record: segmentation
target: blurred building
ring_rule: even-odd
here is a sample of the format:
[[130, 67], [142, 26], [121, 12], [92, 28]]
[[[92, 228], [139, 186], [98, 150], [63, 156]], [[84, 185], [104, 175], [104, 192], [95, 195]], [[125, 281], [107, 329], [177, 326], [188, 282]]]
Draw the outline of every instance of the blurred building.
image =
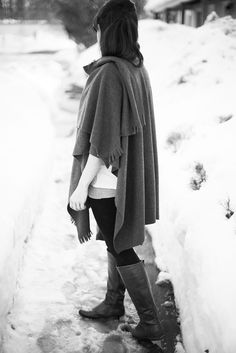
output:
[[53, 0], [0, 0], [0, 20], [3, 19], [28, 20], [49, 20], [53, 18]]
[[145, 10], [153, 15], [154, 18], [163, 20], [169, 23], [180, 23], [195, 27], [201, 26], [204, 22], [208, 14], [209, 14], [213, 11], [215, 11], [217, 15], [221, 17], [229, 15], [236, 19], [236, 0], [148, 0], [146, 5]]

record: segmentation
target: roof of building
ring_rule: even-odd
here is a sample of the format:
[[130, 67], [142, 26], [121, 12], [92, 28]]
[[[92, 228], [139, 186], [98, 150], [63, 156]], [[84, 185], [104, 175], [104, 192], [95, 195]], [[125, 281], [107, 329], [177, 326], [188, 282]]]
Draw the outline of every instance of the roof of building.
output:
[[167, 8], [175, 7], [176, 6], [184, 2], [189, 2], [194, 0], [148, 0], [145, 6], [145, 10], [148, 12], [159, 12], [164, 10]]

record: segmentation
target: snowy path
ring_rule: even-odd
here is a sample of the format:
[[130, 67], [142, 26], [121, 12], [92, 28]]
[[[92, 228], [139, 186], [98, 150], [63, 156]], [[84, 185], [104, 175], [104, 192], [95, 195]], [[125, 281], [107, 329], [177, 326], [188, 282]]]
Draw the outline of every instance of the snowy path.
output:
[[[153, 89], [157, 120], [161, 189], [160, 197], [162, 213], [160, 222], [153, 228], [152, 239], [157, 256], [155, 261], [164, 273], [172, 282], [180, 314], [184, 345], [188, 353], [205, 352], [236, 353], [236, 341], [234, 322], [236, 313], [235, 298], [236, 294], [235, 275], [235, 212], [236, 208], [235, 177], [236, 166], [231, 157], [235, 147], [235, 73], [235, 43], [236, 21], [228, 17], [207, 23], [198, 29], [172, 24], [168, 25], [156, 20], [142, 20], [141, 25], [141, 42]], [[98, 352], [103, 343], [117, 326], [101, 325], [80, 320], [77, 315], [77, 309], [83, 304], [92, 305], [103, 298], [106, 284], [106, 254], [104, 244], [92, 240], [80, 247], [76, 238], [74, 226], [69, 223], [65, 208], [69, 182], [69, 173], [72, 162], [71, 155], [74, 139], [68, 136], [72, 128], [72, 115], [76, 114], [75, 99], [66, 113], [60, 103], [61, 112], [53, 117], [58, 132], [54, 171], [48, 189], [48, 196], [44, 211], [26, 247], [25, 265], [21, 275], [14, 307], [10, 314], [4, 353], [50, 352], [55, 353]], [[71, 77], [77, 84], [81, 77], [82, 65], [96, 57], [97, 50], [94, 45], [78, 57], [72, 53], [68, 64], [68, 53], [59, 53], [67, 68], [72, 62]], [[38, 69], [32, 66], [28, 77], [34, 76], [44, 92], [54, 81], [54, 76], [59, 76], [56, 65], [48, 66], [48, 75], [40, 75], [47, 62]], [[145, 352], [126, 334], [114, 330], [128, 348], [119, 342], [107, 351], [117, 348], [117, 352]], [[28, 63], [22, 57], [23, 73], [29, 70]], [[128, 312], [133, 314], [133, 308], [128, 301]], [[177, 352], [183, 352], [180, 343]]]
[[[8, 316], [8, 323], [4, 349], [4, 353], [49, 353], [116, 352], [147, 352], [146, 348], [139, 346], [129, 333], [121, 332], [118, 327], [119, 321], [99, 323], [84, 320], [78, 316], [77, 311], [82, 306], [91, 307], [103, 299], [106, 289], [107, 268], [106, 255], [106, 248], [103, 242], [95, 240], [95, 237], [87, 243], [82, 245], [77, 241], [75, 227], [70, 223], [66, 209], [66, 204], [72, 159], [71, 154], [74, 138], [63, 136], [63, 118], [67, 132], [68, 126], [68, 115], [61, 111], [61, 116], [54, 122], [57, 133], [55, 148], [55, 156], [53, 172], [48, 185], [48, 191], [43, 212], [33, 230], [32, 234], [25, 247], [24, 264], [19, 279], [18, 288], [12, 310]], [[138, 319], [133, 306], [127, 294], [126, 303], [127, 313], [126, 320], [132, 317]], [[92, 226], [93, 235], [95, 233], [95, 222], [93, 219]], [[103, 348], [104, 339], [106, 341]]]

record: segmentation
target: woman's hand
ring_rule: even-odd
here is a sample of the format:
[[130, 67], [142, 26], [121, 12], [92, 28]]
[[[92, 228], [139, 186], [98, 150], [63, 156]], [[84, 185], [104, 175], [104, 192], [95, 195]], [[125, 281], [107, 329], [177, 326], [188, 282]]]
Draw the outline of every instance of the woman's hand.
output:
[[82, 173], [81, 177], [80, 177], [78, 185], [75, 190], [72, 194], [70, 198], [70, 207], [76, 211], [80, 211], [81, 210], [86, 209], [85, 203], [87, 199], [88, 195], [88, 188], [90, 184], [98, 172], [100, 167], [104, 164], [103, 160], [89, 153], [89, 155], [85, 166]]
[[87, 199], [88, 195], [88, 185], [79, 182], [78, 185], [72, 194], [70, 198], [70, 207], [75, 210], [78, 211], [86, 209], [85, 203]]
[[[72, 194], [70, 198], [70, 207], [75, 210], [78, 211], [86, 209], [85, 203], [87, 199], [88, 195], [88, 185], [81, 182], [79, 182], [78, 186]], [[91, 239], [91, 235], [90, 233], [88, 234], [79, 236], [79, 240], [81, 244], [82, 243], [89, 241], [90, 237]]]

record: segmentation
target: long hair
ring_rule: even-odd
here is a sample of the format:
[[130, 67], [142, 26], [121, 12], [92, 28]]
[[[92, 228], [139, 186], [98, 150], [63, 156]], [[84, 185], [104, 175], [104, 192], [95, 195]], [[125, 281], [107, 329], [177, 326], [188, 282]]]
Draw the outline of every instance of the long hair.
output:
[[[99, 24], [101, 31], [100, 45], [102, 56], [117, 56], [128, 60], [134, 65], [138, 67], [142, 66], [144, 58], [140, 50], [140, 46], [138, 42], [138, 18], [135, 4], [129, 0], [109, 0], [98, 11], [93, 20], [93, 28], [96, 32]], [[138, 59], [138, 65], [134, 63], [135, 59]]]

